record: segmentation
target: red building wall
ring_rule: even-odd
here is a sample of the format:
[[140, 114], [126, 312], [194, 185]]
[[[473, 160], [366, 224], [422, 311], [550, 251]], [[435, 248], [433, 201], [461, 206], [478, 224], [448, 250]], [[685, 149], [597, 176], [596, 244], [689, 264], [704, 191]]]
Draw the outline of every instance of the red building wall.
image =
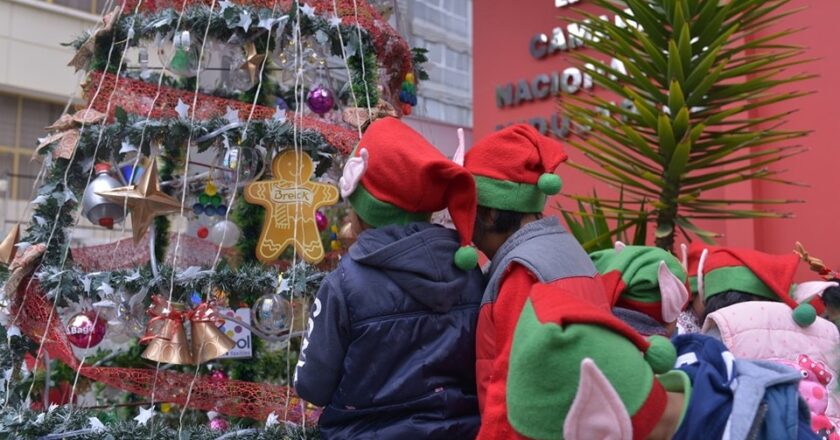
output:
[[[790, 205], [781, 209], [794, 215], [792, 219], [741, 220], [710, 222], [701, 225], [724, 235], [717, 241], [723, 245], [753, 247], [771, 253], [789, 253], [798, 239], [811, 253], [824, 259], [831, 265], [840, 266], [840, 169], [835, 134], [840, 128], [840, 112], [835, 107], [840, 104], [840, 55], [837, 51], [837, 18], [840, 14], [840, 2], [812, 2], [793, 0], [789, 8], [806, 7], [803, 11], [787, 19], [769, 33], [785, 28], [807, 27], [787, 41], [809, 47], [808, 56], [819, 59], [805, 67], [791, 69], [791, 73], [803, 70], [819, 74], [817, 78], [793, 87], [817, 92], [812, 95], [761, 111], [771, 113], [792, 109], [799, 110], [788, 118], [787, 128], [814, 130], [802, 143], [811, 149], [806, 153], [789, 159], [776, 167], [788, 170], [782, 177], [787, 180], [805, 183], [808, 187], [790, 186], [758, 181], [741, 184], [722, 190], [720, 195], [733, 199], [795, 199], [806, 203]], [[512, 83], [516, 87], [519, 80], [533, 81], [538, 75], [557, 72], [580, 64], [570, 55], [581, 53], [594, 54], [586, 48], [560, 52], [538, 60], [530, 54], [529, 43], [536, 34], [544, 33], [551, 39], [553, 28], [559, 26], [565, 30], [567, 25], [578, 17], [573, 8], [597, 12], [586, 0], [579, 0], [571, 7], [556, 8], [554, 0], [530, 0], [526, 2], [484, 0], [473, 7], [474, 138], [479, 139], [506, 123], [544, 117], [550, 126], [552, 113], [560, 113], [556, 99], [535, 100], [500, 108], [497, 104], [497, 87]], [[600, 196], [611, 191], [569, 167], [562, 167], [558, 172], [564, 179], [564, 194], [590, 194], [595, 187]], [[587, 163], [580, 153], [569, 147], [570, 160]], [[559, 197], [556, 202], [571, 208], [569, 200]], [[594, 86], [592, 93], [605, 93]], [[799, 277], [805, 276], [808, 271], [802, 270]], [[560, 99], [569, 99], [562, 92]]]

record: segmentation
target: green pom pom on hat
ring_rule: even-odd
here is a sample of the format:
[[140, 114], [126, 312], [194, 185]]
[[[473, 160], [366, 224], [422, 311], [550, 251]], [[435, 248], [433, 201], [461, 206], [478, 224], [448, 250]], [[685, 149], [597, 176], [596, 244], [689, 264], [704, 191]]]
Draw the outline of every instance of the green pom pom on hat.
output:
[[537, 185], [540, 191], [547, 195], [554, 195], [560, 192], [562, 188], [562, 179], [558, 175], [551, 173], [544, 173], [539, 177]]
[[478, 256], [477, 252], [473, 247], [469, 246], [462, 246], [457, 250], [455, 254], [454, 261], [455, 265], [462, 270], [467, 271], [474, 269], [477, 265], [478, 261]]
[[797, 306], [793, 311], [793, 318], [797, 325], [801, 327], [805, 327], [809, 326], [815, 322], [817, 317], [816, 309], [810, 304], [805, 303]]
[[663, 374], [671, 370], [675, 365], [677, 356], [675, 347], [667, 338], [657, 335], [653, 335], [647, 339], [650, 345], [643, 356], [655, 374]]

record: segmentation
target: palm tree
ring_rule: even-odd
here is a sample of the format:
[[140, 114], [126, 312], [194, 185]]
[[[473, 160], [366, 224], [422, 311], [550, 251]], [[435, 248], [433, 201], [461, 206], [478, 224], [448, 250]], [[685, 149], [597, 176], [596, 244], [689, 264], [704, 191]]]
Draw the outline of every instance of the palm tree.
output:
[[[656, 222], [656, 246], [671, 250], [677, 229], [709, 241], [716, 234], [696, 227], [695, 220], [784, 217], [788, 214], [767, 210], [768, 206], [788, 203], [792, 200], [723, 200], [705, 196], [711, 190], [755, 178], [791, 184], [776, 177], [781, 172], [767, 167], [805, 149], [793, 142], [809, 132], [783, 128], [783, 121], [792, 112], [755, 111], [770, 105], [802, 96], [809, 92], [785, 90], [780, 86], [805, 80], [813, 75], [787, 73], [786, 68], [803, 63], [803, 48], [782, 42], [797, 29], [771, 30], [793, 12], [782, 9], [791, 0], [625, 0], [621, 6], [610, 0], [593, 0], [596, 4], [622, 18], [624, 26], [585, 13], [586, 45], [621, 62], [612, 64], [592, 56], [578, 55], [580, 61], [590, 65], [588, 71], [595, 83], [619, 95], [618, 104], [597, 96], [574, 96], [562, 105], [574, 122], [591, 129], [585, 139], [570, 142], [593, 160], [597, 167], [572, 164], [587, 174], [623, 190], [624, 200], [598, 199], [599, 206], [614, 217], [632, 221], [644, 218]], [[595, 198], [579, 196], [577, 200], [592, 203]]]

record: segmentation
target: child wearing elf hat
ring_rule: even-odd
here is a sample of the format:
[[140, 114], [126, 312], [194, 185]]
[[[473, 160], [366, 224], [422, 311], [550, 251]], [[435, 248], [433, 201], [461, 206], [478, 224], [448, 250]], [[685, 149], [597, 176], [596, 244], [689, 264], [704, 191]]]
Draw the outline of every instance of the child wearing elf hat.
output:
[[615, 317], [590, 303], [551, 285], [537, 285], [532, 290], [516, 327], [511, 349], [507, 399], [510, 423], [518, 434], [527, 438], [576, 440], [591, 439], [629, 440], [634, 439], [816, 439], [808, 424], [808, 413], [802, 410], [796, 389], [800, 376], [794, 371], [773, 363], [736, 360], [718, 341], [702, 335], [686, 335], [676, 338], [677, 350], [666, 338], [655, 336], [645, 339]]
[[[295, 388], [301, 398], [325, 407], [319, 422], [323, 438], [416, 438], [445, 439], [474, 437], [480, 424], [475, 383], [475, 328], [482, 287], [481, 272], [463, 261], [456, 264], [456, 253], [471, 241], [476, 201], [474, 181], [468, 172], [442, 155], [415, 131], [393, 117], [374, 121], [365, 131], [340, 180], [341, 194], [350, 202], [359, 236], [335, 270], [326, 277], [317, 295], [295, 375]], [[448, 207], [457, 231], [430, 224], [430, 214]]]
[[[822, 281], [794, 284], [793, 280], [800, 260], [795, 254], [783, 255], [772, 255], [753, 250], [732, 248], [713, 248], [698, 268], [698, 290], [705, 300], [706, 316], [702, 331], [721, 340], [736, 357], [751, 359], [796, 361], [803, 354], [825, 365], [835, 378], [837, 371], [836, 349], [840, 343], [840, 333], [832, 323], [818, 316], [823, 307], [818, 297], [827, 288], [837, 284]], [[826, 414], [836, 425], [840, 420], [840, 399], [832, 395]]]
[[509, 348], [515, 325], [532, 285], [536, 283], [553, 283], [609, 312], [610, 306], [596, 270], [578, 242], [564, 230], [556, 217], [541, 218], [547, 197], [560, 191], [561, 180], [553, 171], [568, 158], [559, 142], [541, 135], [530, 125], [518, 124], [501, 130], [477, 142], [465, 155], [465, 168], [474, 176], [478, 195], [478, 205], [473, 242], [491, 261], [487, 274], [488, 280], [481, 303], [476, 342], [477, 357], [476, 366], [479, 399], [482, 415], [481, 439], [509, 438], [515, 435], [507, 420], [505, 398]]
[[686, 273], [679, 260], [670, 253], [660, 248], [645, 246], [627, 246], [620, 242], [616, 242], [615, 248], [593, 252], [590, 256], [595, 266], [601, 274], [608, 294], [613, 298], [613, 313], [644, 336], [659, 335], [670, 337], [675, 330], [676, 320], [689, 299], [689, 295], [686, 285]]

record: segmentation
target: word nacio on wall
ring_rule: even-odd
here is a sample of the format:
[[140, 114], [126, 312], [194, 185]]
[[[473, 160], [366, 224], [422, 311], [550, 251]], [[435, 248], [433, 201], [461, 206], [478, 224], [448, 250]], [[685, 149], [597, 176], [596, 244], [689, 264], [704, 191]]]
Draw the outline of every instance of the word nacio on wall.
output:
[[[496, 107], [500, 109], [510, 108], [553, 98], [561, 94], [575, 94], [582, 90], [591, 90], [594, 85], [591, 76], [587, 72], [595, 70], [595, 66], [588, 63], [582, 67], [571, 66], [545, 73], [540, 73], [530, 79], [521, 79], [497, 86], [495, 92]], [[598, 41], [606, 36], [591, 32], [586, 25], [590, 20], [586, 19], [582, 23], [573, 22], [563, 26], [554, 27], [550, 33], [538, 33], [532, 36], [528, 42], [529, 55], [536, 60], [546, 60], [562, 53], [584, 48], [587, 41]], [[574, 127], [567, 117], [555, 113], [548, 118], [536, 117], [526, 120], [544, 133], [550, 133], [559, 137], [566, 137], [571, 133], [582, 134], [586, 131], [586, 127]], [[612, 18], [617, 27], [629, 27], [640, 28], [638, 23], [615, 14]], [[626, 69], [620, 60], [613, 58], [608, 62], [611, 69], [626, 75]], [[560, 8], [578, 3], [581, 0], [555, 0], [555, 6]], [[605, 21], [610, 20], [610, 16], [602, 15], [598, 18]], [[512, 121], [507, 124], [499, 124], [496, 128], [501, 128], [517, 121]], [[632, 15], [631, 10], [625, 9], [626, 15]]]

